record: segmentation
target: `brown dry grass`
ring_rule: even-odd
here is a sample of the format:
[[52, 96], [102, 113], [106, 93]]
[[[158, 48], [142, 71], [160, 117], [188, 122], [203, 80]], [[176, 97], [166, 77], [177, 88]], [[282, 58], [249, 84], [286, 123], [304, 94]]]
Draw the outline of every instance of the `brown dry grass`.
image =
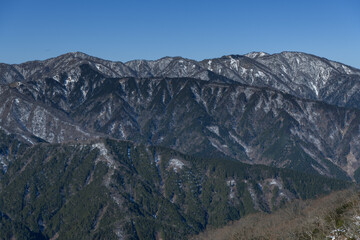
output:
[[[220, 240], [231, 239], [229, 240], [266, 239], [270, 240], [277, 239], [323, 239], [330, 234], [331, 230], [338, 229], [340, 224], [349, 231], [354, 227], [353, 231], [357, 230], [355, 225], [350, 221], [355, 216], [360, 216], [360, 199], [358, 194], [353, 190], [343, 190], [315, 200], [308, 200], [306, 201], [296, 200], [289, 204], [285, 207], [271, 214], [262, 213], [258, 213], [247, 216], [220, 229], [208, 230], [191, 238], [194, 240]], [[351, 209], [346, 210], [339, 215], [337, 211], [343, 206], [348, 206], [350, 203]]]

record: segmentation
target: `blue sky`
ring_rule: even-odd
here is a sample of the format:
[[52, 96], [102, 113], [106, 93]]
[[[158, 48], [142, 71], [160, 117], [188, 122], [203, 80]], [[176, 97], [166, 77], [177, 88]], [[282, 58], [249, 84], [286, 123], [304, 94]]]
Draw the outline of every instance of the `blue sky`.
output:
[[30, 60], [50, 58], [67, 52], [80, 51], [109, 60], [127, 61], [135, 59], [156, 59], [166, 56], [181, 56], [198, 60], [232, 54], [243, 54], [253, 51], [264, 51], [270, 53], [285, 51], [300, 51], [310, 53], [348, 64], [360, 69], [360, 1], [356, 0], [311, 0], [294, 1], [290, 0], [236, 1], [224, 0], [220, 1], [204, 0], [181, 1], [145, 0], [112, 1], [108, 0], [99, 1], [37, 0], [1, 0], [0, 5], [0, 62], [19, 63]]

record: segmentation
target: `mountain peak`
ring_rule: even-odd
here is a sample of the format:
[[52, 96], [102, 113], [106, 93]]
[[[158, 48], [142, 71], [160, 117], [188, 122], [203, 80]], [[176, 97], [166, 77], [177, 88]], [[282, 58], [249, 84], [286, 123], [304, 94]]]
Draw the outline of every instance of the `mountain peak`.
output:
[[269, 55], [268, 53], [262, 52], [251, 52], [244, 55], [245, 56], [251, 58], [257, 58]]
[[57, 57], [55, 58], [75, 58], [86, 59], [97, 58], [95, 57], [94, 57], [85, 53], [77, 51], [78, 52], [69, 52], [64, 54]]

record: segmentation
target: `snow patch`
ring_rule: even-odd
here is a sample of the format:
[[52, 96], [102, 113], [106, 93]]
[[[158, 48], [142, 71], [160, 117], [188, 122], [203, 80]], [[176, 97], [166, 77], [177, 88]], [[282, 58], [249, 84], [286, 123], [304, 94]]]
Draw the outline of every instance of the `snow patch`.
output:
[[284, 73], [288, 74], [287, 69], [284, 65], [281, 65], [281, 68]]
[[4, 175], [7, 171], [8, 167], [8, 166], [4, 160], [4, 159], [0, 154], [0, 164], [2, 167]]
[[259, 52], [258, 56], [261, 57], [268, 55], [267, 53], [263, 52]]
[[[337, 228], [339, 229], [336, 229], [332, 231], [331, 232], [329, 236], [327, 236], [327, 240], [329, 237], [329, 239], [334, 240], [340, 239], [340, 236], [341, 237], [343, 237], [344, 233], [346, 232], [345, 229], [341, 228]], [[341, 239], [349, 239], [347, 238], [341, 238]]]
[[213, 71], [212, 66], [211, 68], [212, 60], [209, 60], [208, 63], [208, 70]]
[[85, 90], [85, 86], [83, 86], [85, 85], [81, 86], [80, 90], [81, 90], [83, 97], [85, 98], [87, 94], [87, 91]]
[[235, 186], [236, 185], [236, 181], [234, 179], [230, 179], [232, 180], [229, 180], [225, 183], [227, 183], [227, 186]]
[[166, 95], [165, 91], [163, 91], [162, 98], [162, 103], [165, 104], [166, 99]]
[[194, 95], [195, 99], [197, 103], [200, 103], [201, 99], [201, 97], [198, 90], [195, 86], [192, 86], [191, 89]]
[[354, 216], [353, 221], [354, 219], [354, 224], [359, 227], [360, 227], [360, 216]]
[[347, 74], [352, 74], [352, 71], [347, 67], [343, 65], [342, 66], [342, 67]]
[[60, 79], [59, 75], [55, 75], [54, 77], [53, 75], [53, 79], [59, 82], [60, 80]]
[[321, 168], [314, 166], [316, 165], [311, 164], [312, 168], [316, 170], [319, 174], [324, 175], [326, 174], [320, 169]]
[[116, 124], [114, 121], [110, 126], [110, 133], [114, 133]]
[[261, 57], [269, 55], [268, 54], [264, 52], [251, 52], [244, 55], [247, 57], [252, 58], [254, 59], [255, 58]]
[[26, 141], [31, 144], [35, 144], [34, 143], [31, 139], [24, 135], [22, 135], [22, 138]]
[[239, 144], [239, 145], [243, 147], [247, 155], [251, 152], [251, 149], [242, 141], [230, 132], [229, 134], [232, 139], [236, 141], [235, 142]]
[[207, 126], [207, 129], [212, 132], [219, 136], [220, 136], [219, 129], [219, 127], [217, 126]]
[[118, 131], [119, 129], [119, 133], [120, 133], [122, 138], [125, 139], [126, 139], [127, 135], [126, 137], [124, 126], [121, 124], [119, 124]]
[[237, 72], [239, 70], [238, 61], [236, 60], [231, 57], [230, 58], [230, 67], [231, 69], [235, 69]]
[[235, 191], [236, 181], [233, 179], [229, 180], [226, 183], [228, 187], [230, 187], [229, 199], [234, 199], [235, 197]]
[[241, 74], [244, 74], [242, 75], [246, 74], [247, 70], [247, 69], [241, 66], [240, 68], [241, 70]]
[[246, 97], [246, 100], [249, 100], [250, 98], [254, 93], [253, 89], [251, 89], [247, 87], [246, 89], [245, 87], [244, 93]]
[[68, 90], [69, 86], [70, 85], [73, 83], [77, 82], [77, 79], [73, 78], [70, 76], [65, 80], [65, 85]]
[[201, 94], [198, 89], [194, 86], [192, 86], [191, 89], [197, 103], [199, 104], [201, 103], [203, 105], [207, 112], [208, 112], [207, 102], [201, 97]]
[[275, 179], [270, 179], [272, 180], [268, 183], [271, 185], [274, 185], [278, 187], [280, 189], [284, 188], [283, 187], [281, 183], [277, 180]]
[[262, 108], [264, 107], [262, 107], [263, 103], [263, 99], [261, 98], [258, 102], [254, 109], [256, 110], [254, 111], [257, 111]]
[[108, 167], [116, 169], [115, 162], [108, 152], [108, 151], [104, 143], [95, 143], [97, 144], [92, 144], [92, 150], [96, 148], [99, 150], [99, 156], [96, 162], [101, 161], [105, 161], [108, 166]]
[[154, 161], [157, 167], [158, 165], [159, 167], [159, 164], [161, 160], [161, 156], [156, 153], [155, 153], [154, 157]]
[[99, 71], [103, 73], [109, 73], [109, 70], [104, 65], [100, 64], [95, 64], [95, 66], [97, 69]]
[[174, 158], [172, 158], [169, 162], [169, 167], [173, 169], [176, 173], [180, 170], [183, 169], [184, 165], [185, 165], [181, 160]]
[[316, 96], [320, 95], [319, 94], [319, 90], [317, 86], [312, 82], [310, 82], [310, 84], [312, 88], [315, 92]]
[[266, 76], [264, 73], [265, 72], [259, 71], [256, 73], [255, 72], [255, 77], [262, 77], [262, 78]]
[[222, 145], [218, 140], [211, 138], [209, 138], [211, 145], [220, 151], [226, 154], [228, 154], [229, 150], [228, 152], [228, 146], [225, 144]]

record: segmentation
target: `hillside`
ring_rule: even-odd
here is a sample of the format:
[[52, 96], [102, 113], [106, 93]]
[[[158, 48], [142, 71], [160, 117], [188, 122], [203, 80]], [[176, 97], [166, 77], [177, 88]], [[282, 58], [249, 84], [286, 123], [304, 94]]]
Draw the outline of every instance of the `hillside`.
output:
[[314, 175], [308, 175], [289, 170], [272, 168], [219, 159], [205, 159], [188, 156], [166, 148], [137, 145], [130, 142], [107, 139], [100, 139], [82, 143], [52, 144], [40, 143], [14, 155], [9, 151], [9, 160], [0, 177], [0, 209], [1, 215], [0, 224], [5, 227], [0, 228], [0, 239], [40, 237], [44, 239], [118, 239], [186, 239], [189, 234], [196, 234], [209, 227], [218, 227], [254, 212], [271, 212], [293, 199], [304, 199], [313, 198], [351, 185], [346, 182]]

